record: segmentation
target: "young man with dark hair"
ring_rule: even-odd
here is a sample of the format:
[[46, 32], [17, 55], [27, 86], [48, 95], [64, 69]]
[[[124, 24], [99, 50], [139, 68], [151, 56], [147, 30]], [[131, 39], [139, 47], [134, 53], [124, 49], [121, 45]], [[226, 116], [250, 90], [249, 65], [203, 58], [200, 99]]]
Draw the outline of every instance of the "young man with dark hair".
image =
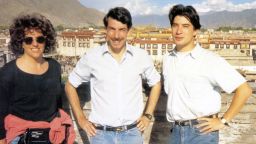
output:
[[[229, 64], [221, 57], [203, 48], [198, 44], [196, 44], [196, 36], [201, 26], [200, 23], [199, 17], [195, 9], [191, 6], [176, 5], [171, 8], [169, 13], [169, 17], [172, 30], [172, 34], [173, 40], [176, 45], [174, 50], [164, 57], [163, 62], [164, 89], [168, 95], [167, 110], [166, 117], [172, 124], [170, 139], [169, 144], [217, 144], [219, 140], [218, 131], [228, 125], [232, 118], [240, 111], [247, 99], [251, 96], [252, 90], [243, 77]], [[220, 91], [222, 90], [228, 93], [235, 92], [231, 105], [222, 116], [218, 116], [221, 106], [221, 100]]]
[[[95, 48], [90, 49], [79, 61], [73, 71], [70, 75], [65, 88], [68, 98], [78, 122], [80, 126], [89, 136], [90, 143], [95, 144], [143, 144], [142, 132], [149, 124], [159, 97], [161, 87], [160, 82], [160, 75], [156, 70], [151, 59], [148, 55], [147, 52], [139, 48], [134, 47], [126, 43], [127, 36], [129, 31], [132, 26], [132, 19], [130, 13], [127, 9], [121, 7], [117, 7], [110, 10], [104, 18], [103, 21], [105, 25], [107, 42], [105, 45]], [[91, 112], [89, 118], [86, 117], [82, 111], [76, 89], [82, 82], [88, 82], [89, 80], [91, 84]], [[143, 105], [142, 82], [142, 77], [146, 79], [147, 83], [152, 87], [145, 110]]]

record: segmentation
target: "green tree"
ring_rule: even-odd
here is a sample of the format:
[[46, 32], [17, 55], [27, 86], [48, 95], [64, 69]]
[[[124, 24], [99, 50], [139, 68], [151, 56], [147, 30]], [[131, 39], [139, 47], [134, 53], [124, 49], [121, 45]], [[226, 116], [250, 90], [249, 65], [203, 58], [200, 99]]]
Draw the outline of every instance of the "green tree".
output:
[[56, 31], [63, 31], [64, 30], [64, 26], [63, 25], [59, 25], [56, 27]]
[[8, 26], [2, 25], [0, 25], [0, 30], [4, 30], [8, 29]]

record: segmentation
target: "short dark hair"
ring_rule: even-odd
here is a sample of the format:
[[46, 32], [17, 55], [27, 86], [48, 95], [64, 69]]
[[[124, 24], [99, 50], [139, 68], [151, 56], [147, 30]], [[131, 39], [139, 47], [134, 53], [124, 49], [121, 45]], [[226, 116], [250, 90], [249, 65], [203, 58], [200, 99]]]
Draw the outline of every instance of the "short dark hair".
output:
[[170, 23], [172, 26], [174, 19], [177, 15], [186, 17], [192, 24], [193, 25], [195, 29], [200, 29], [201, 27], [200, 20], [199, 16], [197, 12], [194, 8], [195, 7], [189, 6], [185, 6], [181, 4], [179, 4], [174, 6], [170, 9], [169, 13], [169, 17]]
[[42, 34], [46, 37], [46, 40], [44, 52], [50, 52], [54, 50], [55, 49], [56, 41], [56, 33], [52, 24], [46, 17], [42, 15], [37, 13], [32, 13], [34, 14], [25, 14], [21, 15], [14, 19], [9, 29], [10, 37], [10, 41], [8, 46], [11, 51], [17, 56], [21, 55], [25, 52], [24, 51], [22, 47], [22, 44], [25, 37], [25, 30], [28, 29], [33, 29], [33, 28], [41, 30]]
[[108, 18], [110, 17], [116, 20], [121, 22], [122, 23], [127, 25], [127, 26], [129, 30], [132, 26], [132, 18], [130, 13], [126, 8], [122, 7], [117, 7], [110, 9], [108, 13], [107, 13], [103, 19], [103, 21], [106, 28], [108, 25]]

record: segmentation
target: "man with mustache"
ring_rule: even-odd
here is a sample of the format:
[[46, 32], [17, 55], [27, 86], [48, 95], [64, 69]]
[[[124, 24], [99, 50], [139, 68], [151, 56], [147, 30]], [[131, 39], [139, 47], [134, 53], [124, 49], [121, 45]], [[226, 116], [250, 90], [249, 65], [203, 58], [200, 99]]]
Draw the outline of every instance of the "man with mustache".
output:
[[[200, 24], [199, 17], [195, 9], [191, 6], [176, 5], [171, 8], [169, 14], [169, 18], [171, 26], [173, 40], [176, 45], [173, 51], [164, 57], [163, 62], [164, 89], [168, 95], [167, 110], [166, 117], [172, 124], [172, 126], [169, 144], [218, 144], [218, 131], [228, 125], [231, 120], [240, 110], [252, 92], [245, 79], [229, 64], [221, 57], [203, 48], [198, 44], [196, 42], [196, 36], [201, 26]], [[231, 105], [223, 115], [219, 117], [218, 113], [221, 107], [221, 99], [220, 94], [221, 90], [230, 93], [235, 92]]]
[[[80, 126], [89, 136], [90, 143], [95, 144], [126, 144], [143, 144], [142, 132], [149, 124], [159, 97], [161, 87], [160, 82], [160, 75], [156, 70], [151, 59], [145, 50], [128, 45], [126, 41], [128, 33], [132, 26], [132, 19], [129, 11], [122, 7], [117, 7], [110, 10], [104, 18], [103, 20], [106, 30], [106, 36], [107, 42], [105, 45], [91, 49], [80, 59], [75, 68], [70, 75], [65, 88], [68, 98], [78, 122]], [[88, 119], [84, 114], [79, 103], [79, 100], [76, 89], [82, 82], [88, 82], [89, 80], [91, 84], [91, 112]], [[143, 77], [152, 88], [145, 109], [143, 104], [142, 83], [142, 79]]]

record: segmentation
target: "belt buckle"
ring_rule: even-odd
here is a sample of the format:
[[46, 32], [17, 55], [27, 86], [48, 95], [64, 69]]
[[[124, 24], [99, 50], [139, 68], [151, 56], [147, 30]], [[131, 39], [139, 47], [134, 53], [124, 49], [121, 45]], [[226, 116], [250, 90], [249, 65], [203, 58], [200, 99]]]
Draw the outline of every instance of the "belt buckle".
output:
[[123, 128], [122, 127], [118, 127], [117, 129], [116, 127], [116, 131], [117, 131], [120, 132], [118, 131], [123, 131]]
[[182, 126], [183, 126], [182, 123], [184, 122], [180, 121], [176, 121], [177, 125]]
[[119, 132], [127, 130], [127, 126], [119, 126], [121, 127], [117, 127], [116, 130], [117, 131]]
[[187, 120], [183, 121], [178, 121], [174, 122], [177, 124], [175, 125], [184, 126], [190, 125], [191, 126], [192, 125], [192, 121], [190, 120]]

